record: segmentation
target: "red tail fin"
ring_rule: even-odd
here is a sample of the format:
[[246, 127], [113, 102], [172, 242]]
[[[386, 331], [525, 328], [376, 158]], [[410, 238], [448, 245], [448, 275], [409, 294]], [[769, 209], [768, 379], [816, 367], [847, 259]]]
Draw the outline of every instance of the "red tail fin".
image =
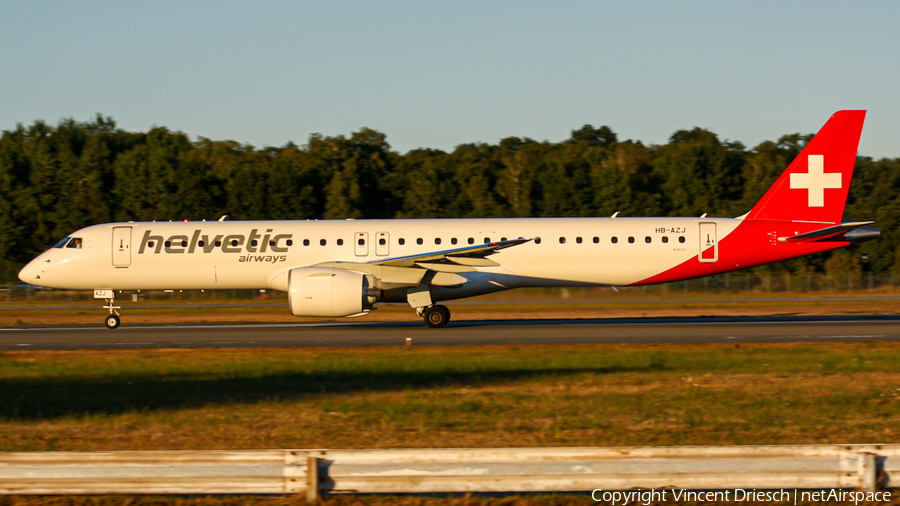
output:
[[747, 215], [744, 219], [791, 220], [840, 224], [843, 215], [866, 111], [849, 110], [836, 112], [810, 141], [779, 178]]

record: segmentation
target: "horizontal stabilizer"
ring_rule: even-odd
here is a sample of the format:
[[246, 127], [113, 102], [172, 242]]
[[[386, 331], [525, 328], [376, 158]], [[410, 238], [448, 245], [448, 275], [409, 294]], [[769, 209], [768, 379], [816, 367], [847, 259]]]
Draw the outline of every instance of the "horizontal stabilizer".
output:
[[[779, 237], [778, 240], [784, 242], [812, 242], [837, 239], [851, 231], [859, 228], [874, 223], [872, 220], [867, 222], [848, 222], [833, 226], [793, 236], [785, 237]], [[843, 238], [841, 239], [849, 240], [849, 238]]]

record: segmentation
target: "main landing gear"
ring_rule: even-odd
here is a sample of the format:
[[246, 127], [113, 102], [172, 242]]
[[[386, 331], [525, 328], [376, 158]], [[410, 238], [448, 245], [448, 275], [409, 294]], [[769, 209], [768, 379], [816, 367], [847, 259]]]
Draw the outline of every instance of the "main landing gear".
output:
[[439, 328], [445, 326], [450, 320], [450, 313], [449, 309], [442, 305], [434, 305], [424, 310], [424, 314], [423, 314], [425, 322], [430, 328]]

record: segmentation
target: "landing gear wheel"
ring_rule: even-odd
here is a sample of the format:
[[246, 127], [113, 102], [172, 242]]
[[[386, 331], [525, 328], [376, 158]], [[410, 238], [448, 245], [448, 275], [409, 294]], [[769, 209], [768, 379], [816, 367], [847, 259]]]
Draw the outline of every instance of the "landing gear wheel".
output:
[[432, 328], [439, 328], [445, 326], [450, 320], [450, 311], [444, 305], [436, 305], [429, 308], [425, 311], [424, 318], [427, 325]]
[[105, 325], [111, 330], [119, 327], [120, 323], [119, 313], [116, 311], [122, 307], [116, 306], [114, 302], [114, 292], [111, 290], [95, 290], [95, 297], [97, 296], [97, 292], [107, 292], [106, 297], [107, 305], [102, 307], [109, 310], [109, 315], [105, 321]]
[[119, 316], [114, 314], [109, 314], [105, 321], [107, 328], [112, 329], [116, 329], [120, 324], [120, 320]]

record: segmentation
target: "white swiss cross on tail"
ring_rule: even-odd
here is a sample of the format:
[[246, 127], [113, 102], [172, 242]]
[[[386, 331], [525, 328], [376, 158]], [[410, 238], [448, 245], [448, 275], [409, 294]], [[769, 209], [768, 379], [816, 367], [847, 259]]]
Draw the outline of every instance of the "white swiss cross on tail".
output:
[[799, 173], [790, 174], [790, 189], [808, 189], [808, 207], [824, 207], [824, 189], [840, 189], [842, 186], [842, 177], [841, 173], [824, 173], [824, 155], [808, 155], [808, 170], [807, 174]]

